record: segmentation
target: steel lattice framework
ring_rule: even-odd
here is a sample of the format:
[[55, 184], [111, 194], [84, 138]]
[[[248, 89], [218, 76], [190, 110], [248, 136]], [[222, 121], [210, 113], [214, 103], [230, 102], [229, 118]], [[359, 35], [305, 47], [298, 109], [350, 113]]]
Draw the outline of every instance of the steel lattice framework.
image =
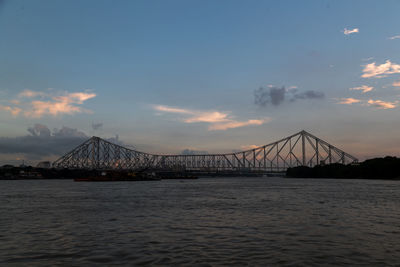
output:
[[349, 154], [303, 130], [295, 134], [275, 142], [249, 150], [234, 153], [222, 154], [184, 155], [160, 155], [145, 153], [130, 149], [124, 147], [94, 136], [70, 152], [60, 158], [53, 163], [54, 167], [58, 168], [111, 170], [109, 169], [132, 170], [155, 169], [185, 170], [196, 171], [249, 171], [272, 172], [285, 171], [288, 167], [303, 166], [307, 166], [312, 167], [319, 164], [323, 164], [340, 163], [345, 164], [357, 162], [359, 160]]

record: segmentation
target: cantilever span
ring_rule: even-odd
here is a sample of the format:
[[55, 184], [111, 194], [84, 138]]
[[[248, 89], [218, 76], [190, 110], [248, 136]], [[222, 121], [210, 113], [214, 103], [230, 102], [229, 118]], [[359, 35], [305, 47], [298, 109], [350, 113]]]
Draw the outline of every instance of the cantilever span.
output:
[[314, 166], [320, 164], [340, 163], [345, 164], [357, 162], [358, 159], [321, 139], [303, 130], [295, 134], [269, 144], [245, 151], [223, 154], [183, 155], [163, 155], [151, 154], [129, 149], [94, 136], [54, 162], [53, 167], [58, 168], [85, 169], [100, 169], [108, 170], [112, 169], [129, 170], [159, 169], [201, 171], [247, 171], [274, 172], [285, 171], [288, 167], [303, 166]]

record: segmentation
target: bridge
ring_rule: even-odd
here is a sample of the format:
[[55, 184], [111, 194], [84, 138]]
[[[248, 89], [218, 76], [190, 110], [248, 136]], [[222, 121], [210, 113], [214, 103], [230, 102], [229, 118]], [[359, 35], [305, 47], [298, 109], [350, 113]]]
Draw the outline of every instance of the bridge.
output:
[[135, 171], [146, 170], [163, 170], [211, 172], [261, 172], [265, 173], [272, 172], [284, 172], [288, 167], [305, 166], [312, 167], [318, 165], [337, 163], [346, 164], [358, 162], [357, 158], [315, 136], [303, 130], [297, 133], [272, 143], [252, 149], [240, 152], [221, 154], [183, 155], [162, 155], [146, 153], [124, 147], [94, 136], [57, 160], [53, 163], [53, 167], [57, 168], [80, 169], [115, 170], [131, 170]]

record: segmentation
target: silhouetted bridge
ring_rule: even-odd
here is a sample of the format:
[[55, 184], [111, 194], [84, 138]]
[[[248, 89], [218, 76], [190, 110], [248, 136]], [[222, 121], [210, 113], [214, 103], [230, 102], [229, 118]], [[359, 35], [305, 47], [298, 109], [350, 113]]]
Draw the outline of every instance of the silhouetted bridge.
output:
[[305, 131], [302, 131], [295, 134], [272, 143], [252, 149], [239, 152], [223, 154], [183, 155], [160, 155], [141, 152], [118, 145], [94, 136], [54, 162], [53, 167], [58, 168], [81, 169], [116, 170], [163, 170], [211, 172], [284, 172], [288, 167], [303, 166], [308, 166], [312, 167], [319, 164], [323, 164], [340, 163], [345, 164], [357, 162], [358, 159], [321, 139]]

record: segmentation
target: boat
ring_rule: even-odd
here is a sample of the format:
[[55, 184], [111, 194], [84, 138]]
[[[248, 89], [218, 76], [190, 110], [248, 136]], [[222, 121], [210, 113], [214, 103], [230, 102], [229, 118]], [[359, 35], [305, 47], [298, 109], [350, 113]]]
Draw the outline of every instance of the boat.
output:
[[161, 180], [161, 178], [152, 173], [140, 173], [128, 172], [130, 173], [122, 172], [111, 172], [109, 173], [103, 172], [99, 175], [92, 175], [75, 178], [74, 179], [75, 182], [105, 182], [126, 181], [156, 181]]

